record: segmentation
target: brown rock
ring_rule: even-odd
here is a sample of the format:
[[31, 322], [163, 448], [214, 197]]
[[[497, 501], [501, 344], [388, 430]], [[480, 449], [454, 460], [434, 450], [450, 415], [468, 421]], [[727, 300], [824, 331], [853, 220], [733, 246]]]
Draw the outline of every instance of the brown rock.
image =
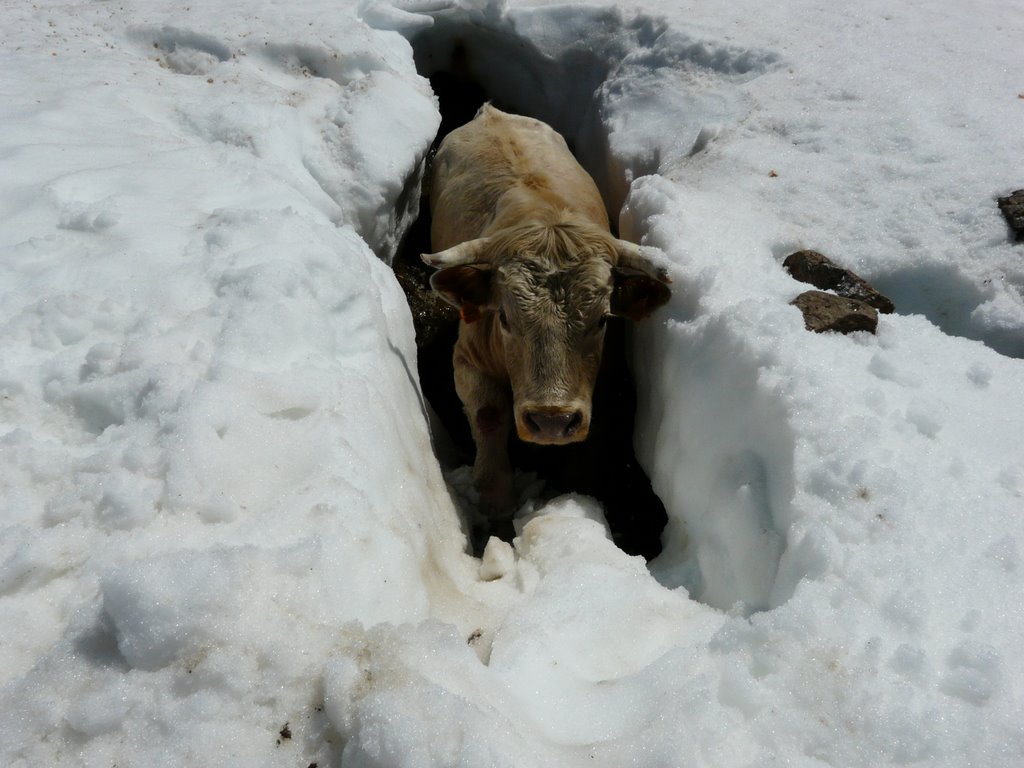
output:
[[884, 314], [894, 312], [894, 305], [892, 301], [880, 293], [863, 279], [850, 270], [842, 268], [820, 253], [809, 249], [790, 254], [782, 264], [796, 280], [811, 284], [820, 289], [833, 291], [840, 296], [859, 300], [873, 307]]
[[817, 332], [833, 331], [846, 334], [856, 331], [867, 331], [874, 333], [877, 327], [878, 315], [875, 309], [866, 303], [857, 299], [842, 297], [821, 291], [808, 291], [800, 295], [790, 303], [798, 308], [803, 312], [806, 330]]
[[1011, 229], [1014, 231], [1016, 240], [1020, 241], [1024, 239], [1024, 189], [1013, 191], [1008, 197], [998, 198], [998, 204]]

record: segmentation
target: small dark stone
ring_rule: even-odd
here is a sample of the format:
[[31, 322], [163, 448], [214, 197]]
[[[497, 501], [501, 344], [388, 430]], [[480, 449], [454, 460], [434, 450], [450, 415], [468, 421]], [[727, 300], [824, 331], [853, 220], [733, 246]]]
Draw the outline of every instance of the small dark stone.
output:
[[837, 265], [824, 255], [812, 250], [804, 250], [793, 253], [784, 260], [783, 265], [796, 280], [811, 284], [820, 289], [833, 291], [840, 296], [859, 300], [868, 304], [884, 314], [894, 312], [893, 302], [873, 288], [869, 283], [853, 272]]
[[286, 722], [282, 728], [279, 733], [281, 740], [288, 740], [292, 738], [292, 733], [289, 726], [289, 723]]
[[874, 333], [877, 327], [878, 315], [874, 308], [860, 300], [843, 297], [821, 291], [806, 291], [790, 303], [802, 310], [807, 330], [818, 332], [832, 331], [846, 334], [856, 331], [867, 331]]
[[998, 205], [1015, 235], [1016, 240], [1020, 241], [1024, 239], [1024, 189], [1013, 191], [1009, 196], [998, 198]]

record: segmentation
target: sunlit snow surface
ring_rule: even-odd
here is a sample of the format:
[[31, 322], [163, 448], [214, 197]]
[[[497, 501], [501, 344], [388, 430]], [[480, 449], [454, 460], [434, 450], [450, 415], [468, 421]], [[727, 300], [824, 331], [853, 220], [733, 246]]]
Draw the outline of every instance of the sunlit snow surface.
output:
[[[662, 3], [623, 7], [348, 3], [6, 3], [0, 9], [0, 626], [0, 762], [5, 766], [722, 766], [1024, 766], [1024, 246], [1013, 244], [994, 199], [1024, 185], [1024, 11], [1004, 3]], [[493, 542], [480, 561], [465, 554], [460, 519], [433, 455], [417, 381], [411, 318], [387, 264], [416, 208], [421, 165], [440, 120], [428, 85], [413, 65], [438, 68], [460, 42], [487, 88], [564, 130], [620, 215], [621, 233], [664, 250], [672, 264], [674, 301], [633, 335], [640, 401], [636, 448], [671, 516], [663, 554], [648, 567], [607, 540], [601, 507], [582, 496], [526, 507], [514, 546]], [[897, 302], [874, 336], [809, 335], [790, 300], [802, 290], [779, 266], [797, 248], [815, 248], [859, 272]]]

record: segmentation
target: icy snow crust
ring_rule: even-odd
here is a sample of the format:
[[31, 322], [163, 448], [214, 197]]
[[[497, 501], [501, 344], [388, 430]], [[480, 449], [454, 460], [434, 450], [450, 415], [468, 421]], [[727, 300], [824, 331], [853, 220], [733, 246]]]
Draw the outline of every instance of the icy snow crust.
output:
[[[1023, 449], [1024, 267], [992, 200], [1023, 183], [1019, 45], [1024, 17], [1004, 4], [773, 4], [740, 1], [725, 9], [653, 4], [643, 12], [590, 7], [444, 6], [224, 3], [208, 8], [145, 2], [3, 6], [0, 210], [0, 761], [6, 766], [74, 765], [449, 766], [873, 766], [895, 764], [1018, 766], [1024, 764]], [[417, 383], [411, 320], [387, 263], [416, 206], [422, 161], [440, 119], [428, 87], [413, 66], [444, 68], [458, 38], [483, 85], [564, 130], [599, 181], [625, 235], [663, 249], [673, 264], [674, 302], [635, 335], [634, 354], [641, 404], [637, 449], [671, 515], [663, 555], [648, 568], [607, 540], [600, 507], [585, 497], [564, 497], [524, 516], [514, 547], [494, 542], [481, 561], [471, 558], [431, 448]], [[893, 297], [901, 314], [883, 318], [877, 336], [811, 336], [788, 301], [801, 290], [778, 266], [797, 247], [814, 247], [851, 266]]]

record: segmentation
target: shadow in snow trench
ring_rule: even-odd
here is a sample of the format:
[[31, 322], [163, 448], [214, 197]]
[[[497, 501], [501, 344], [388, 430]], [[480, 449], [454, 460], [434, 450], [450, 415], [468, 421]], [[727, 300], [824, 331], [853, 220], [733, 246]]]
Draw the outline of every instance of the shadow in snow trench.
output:
[[980, 341], [995, 351], [1007, 357], [1024, 358], [1024, 338], [1016, 327], [989, 327], [975, 317], [975, 311], [992, 297], [992, 291], [984, 291], [954, 265], [927, 265], [906, 267], [877, 277], [873, 280], [877, 288], [892, 298], [900, 314], [921, 314], [946, 334]]

